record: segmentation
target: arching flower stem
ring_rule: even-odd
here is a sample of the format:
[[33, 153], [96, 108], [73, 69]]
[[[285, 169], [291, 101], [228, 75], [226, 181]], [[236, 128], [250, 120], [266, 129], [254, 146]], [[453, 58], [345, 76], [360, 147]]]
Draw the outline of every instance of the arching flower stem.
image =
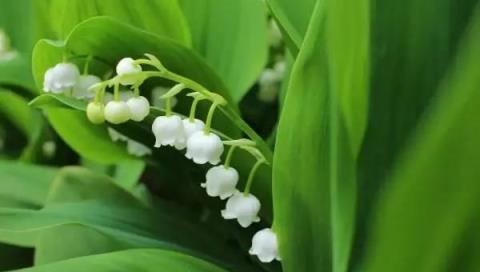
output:
[[265, 160], [258, 160], [252, 168], [249, 174], [246, 184], [243, 194], [246, 196], [249, 194], [251, 186], [253, 182], [254, 177], [259, 167], [264, 163], [265, 163]]

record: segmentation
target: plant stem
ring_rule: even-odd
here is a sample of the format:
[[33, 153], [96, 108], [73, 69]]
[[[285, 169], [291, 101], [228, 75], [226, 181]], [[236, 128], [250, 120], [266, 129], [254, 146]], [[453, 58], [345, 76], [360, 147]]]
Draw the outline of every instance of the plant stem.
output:
[[196, 112], [196, 110], [198, 102], [202, 99], [198, 97], [195, 97], [192, 103], [189, 116], [189, 121], [192, 122], [194, 121]]
[[230, 163], [233, 156], [234, 150], [235, 150], [237, 146], [236, 145], [232, 145], [229, 150], [227, 154], [226, 161], [225, 159], [224, 167], [228, 169], [230, 167]]
[[172, 112], [171, 97], [167, 97], [169, 98], [166, 98], [165, 105], [166, 103], [166, 110], [165, 108], [166, 114], [166, 116], [171, 116]]
[[114, 100], [116, 101], [120, 101], [120, 87], [118, 83], [115, 83], [114, 88]]
[[253, 179], [257, 170], [258, 170], [259, 166], [264, 163], [264, 160], [258, 160], [252, 168], [249, 174], [248, 178], [244, 191], [244, 196], [248, 196], [248, 195], [250, 191], [251, 186], [253, 182]]
[[217, 106], [217, 103], [215, 102], [214, 101], [210, 107], [207, 117], [206, 122], [204, 129], [204, 131], [206, 134], [210, 133], [210, 130], [213, 117], [215, 110]]

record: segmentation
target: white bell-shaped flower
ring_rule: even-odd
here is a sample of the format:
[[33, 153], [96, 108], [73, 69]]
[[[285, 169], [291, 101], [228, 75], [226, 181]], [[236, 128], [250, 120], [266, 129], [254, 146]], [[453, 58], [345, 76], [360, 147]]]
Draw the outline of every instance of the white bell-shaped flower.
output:
[[224, 219], [236, 219], [241, 226], [245, 228], [249, 226], [254, 222], [259, 222], [260, 218], [258, 217], [258, 213], [261, 207], [260, 201], [252, 194], [245, 195], [244, 193], [236, 191], [229, 199], [226, 204], [226, 207], [221, 213]]
[[76, 65], [69, 63], [60, 63], [47, 70], [44, 76], [44, 82], [43, 86], [45, 92], [61, 93], [69, 89], [73, 88], [77, 81], [80, 75], [80, 73]]
[[199, 131], [204, 130], [203, 129], [205, 125], [203, 121], [196, 119], [192, 121], [188, 118], [182, 120], [183, 125], [184, 127], [185, 135], [185, 139], [183, 142], [179, 142], [174, 146], [179, 150], [183, 149], [186, 147], [186, 143], [191, 136], [195, 133]]
[[249, 255], [257, 255], [260, 261], [264, 263], [272, 262], [275, 259], [279, 261], [281, 260], [279, 255], [277, 235], [269, 228], [266, 228], [259, 231], [253, 236], [252, 241], [252, 245], [249, 251]]
[[259, 79], [259, 91], [257, 95], [258, 99], [264, 102], [270, 103], [274, 101], [277, 98], [278, 94], [279, 85], [278, 85], [280, 78], [277, 72], [273, 69], [267, 68], [269, 69], [264, 70], [261, 75]]
[[131, 119], [138, 122], [143, 120], [149, 114], [150, 110], [150, 104], [148, 100], [144, 97], [143, 96], [139, 96], [137, 97], [133, 97], [127, 100], [127, 104], [130, 110], [131, 115]]
[[92, 98], [96, 95], [94, 90], [89, 90], [89, 88], [95, 84], [100, 83], [101, 79], [98, 77], [94, 75], [80, 75], [76, 83], [73, 88], [73, 96], [80, 99], [87, 98]]
[[206, 177], [206, 182], [201, 184], [201, 187], [206, 188], [207, 194], [212, 197], [220, 197], [222, 200], [228, 198], [236, 192], [236, 186], [238, 182], [239, 176], [238, 172], [234, 168], [230, 167], [226, 168], [225, 166], [221, 165], [210, 168], [207, 172]]
[[120, 60], [116, 67], [116, 71], [119, 76], [119, 80], [120, 84], [125, 85], [133, 85], [136, 81], [136, 74], [140, 73], [142, 70], [141, 66], [139, 64], [135, 64], [133, 59], [129, 57]]
[[220, 163], [220, 158], [224, 150], [224, 146], [222, 141], [219, 136], [213, 133], [206, 133], [203, 131], [197, 131], [191, 135], [187, 141], [187, 150], [185, 156], [193, 161], [198, 164], [204, 164], [208, 162], [214, 165]]
[[106, 104], [105, 109], [105, 119], [109, 122], [113, 124], [118, 124], [123, 123], [129, 120], [130, 118], [130, 110], [126, 102], [122, 101], [111, 101]]
[[90, 121], [91, 122], [95, 124], [100, 124], [104, 122], [105, 121], [104, 108], [105, 108], [103, 103], [97, 102], [90, 102], [87, 106], [86, 111], [87, 117]]
[[185, 142], [185, 137], [184, 130], [181, 118], [175, 115], [169, 116], [160, 116], [155, 119], [152, 125], [152, 131], [155, 136], [156, 140], [154, 147], [167, 146], [174, 146], [180, 142]]

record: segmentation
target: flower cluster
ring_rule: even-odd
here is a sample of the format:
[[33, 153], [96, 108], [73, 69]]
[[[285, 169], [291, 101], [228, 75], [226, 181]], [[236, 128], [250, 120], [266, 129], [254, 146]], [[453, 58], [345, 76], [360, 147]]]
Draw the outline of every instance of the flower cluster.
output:
[[[106, 121], [113, 124], [120, 124], [130, 120], [139, 122], [145, 119], [150, 113], [150, 103], [146, 98], [140, 95], [140, 86], [146, 79], [157, 76], [177, 83], [172, 88], [162, 94], [161, 98], [165, 101], [165, 115], [157, 116], [151, 125], [151, 129], [155, 139], [154, 147], [170, 146], [180, 150], [185, 150], [185, 157], [197, 164], [209, 164], [213, 166], [206, 173], [205, 182], [200, 184], [209, 196], [227, 200], [225, 207], [221, 212], [222, 218], [230, 220], [237, 220], [240, 226], [245, 228], [256, 222], [260, 221], [259, 213], [261, 208], [261, 203], [257, 197], [249, 192], [257, 169], [267, 162], [262, 154], [255, 146], [254, 142], [247, 139], [231, 140], [211, 128], [214, 113], [217, 108], [226, 105], [226, 100], [218, 94], [209, 91], [197, 83], [167, 70], [156, 57], [146, 54], [147, 59], [122, 58], [116, 66], [116, 76], [104, 82], [92, 75], [81, 75], [78, 69], [74, 64], [65, 62], [56, 65], [45, 72], [44, 87], [45, 92], [62, 93], [68, 91], [77, 98], [86, 98], [93, 99], [87, 106], [86, 113], [89, 120], [96, 125]], [[276, 234], [270, 229], [263, 229], [253, 236], [250, 254], [257, 255], [262, 262], [270, 262], [279, 258]], [[230, 165], [233, 154], [236, 149], [242, 149], [252, 154], [258, 160], [250, 171], [243, 193], [236, 188], [240, 177], [238, 171]], [[193, 99], [189, 116], [185, 117], [171, 111], [175, 96], [184, 90], [192, 90], [189, 94]], [[205, 120], [196, 119], [196, 106], [201, 101], [210, 101], [210, 109]], [[109, 129], [113, 141], [120, 140], [129, 142], [130, 140], [113, 129]], [[127, 86], [133, 88], [134, 94], [123, 98], [119, 86]], [[136, 146], [137, 154], [143, 155], [151, 153], [149, 148]], [[113, 99], [106, 99], [106, 88], [113, 88]], [[224, 163], [220, 165], [226, 145], [230, 147]], [[159, 71], [144, 71], [142, 65], [152, 66]]]

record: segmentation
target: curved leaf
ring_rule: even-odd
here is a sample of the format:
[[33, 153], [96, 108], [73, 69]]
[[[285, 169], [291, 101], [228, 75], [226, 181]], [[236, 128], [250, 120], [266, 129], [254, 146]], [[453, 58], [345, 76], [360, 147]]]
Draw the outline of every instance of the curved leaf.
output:
[[207, 62], [224, 81], [230, 91], [235, 102], [239, 102], [256, 80], [266, 64], [268, 51], [266, 10], [262, 2], [255, 0], [229, 1], [219, 0], [181, 0], [180, 2], [190, 26], [193, 40], [193, 48], [203, 56]]
[[283, 0], [267, 0], [268, 5], [273, 15], [281, 28], [291, 53], [296, 56], [302, 45], [307, 28], [316, 2], [325, 1], [323, 0], [301, 0], [297, 1]]
[[480, 211], [478, 197], [480, 193], [480, 170], [478, 166], [480, 159], [480, 123], [478, 123], [480, 94], [480, 79], [478, 75], [480, 54], [480, 5], [476, 10], [476, 15], [467, 31], [464, 42], [459, 48], [457, 58], [448, 76], [441, 86], [436, 102], [416, 130], [414, 139], [402, 155], [395, 167], [386, 189], [376, 207], [375, 220], [369, 236], [366, 260], [361, 271], [417, 271], [421, 272], [446, 271], [475, 271], [478, 267], [478, 255], [479, 241], [478, 226]]
[[197, 272], [221, 272], [228, 271], [222, 269], [215, 265], [194, 257], [171, 251], [156, 249], [134, 249], [132, 250], [120, 251], [111, 253], [95, 255], [71, 259], [51, 264], [24, 269], [18, 271], [30, 272], [53, 271], [119, 271], [158, 271], [159, 268], [164, 271], [175, 272], [182, 272], [186, 271]]
[[[274, 219], [274, 227], [279, 236], [282, 265], [285, 271], [348, 271], [354, 233], [355, 209], [357, 188], [356, 179], [356, 161], [365, 128], [367, 111], [366, 106], [368, 82], [366, 69], [368, 69], [368, 1], [357, 1], [353, 4], [349, 1], [319, 1], [314, 10], [313, 16], [304, 41], [294, 64], [278, 127], [273, 169]], [[349, 37], [356, 35], [363, 37], [352, 43], [344, 44]]]
[[[242, 264], [241, 256], [235, 250], [228, 248], [226, 237], [214, 227], [197, 222], [191, 218], [178, 207], [173, 207], [166, 203], [157, 204], [153, 207], [147, 207], [130, 193], [126, 191], [104, 176], [99, 176], [81, 168], [71, 167], [62, 170], [57, 176], [52, 186], [45, 206], [40, 210], [35, 210], [15, 208], [0, 208], [0, 240], [9, 243], [25, 246], [34, 246], [43, 233], [53, 232], [65, 237], [74, 228], [88, 228], [90, 233], [98, 233], [103, 237], [112, 238], [116, 244], [109, 243], [107, 247], [101, 242], [106, 239], [99, 240], [99, 248], [94, 242], [85, 249], [98, 251], [115, 249], [144, 247], [165, 248], [183, 252], [208, 259], [227, 267]], [[46, 255], [38, 252], [46, 261], [59, 258]], [[59, 252], [64, 256], [68, 255], [68, 247]], [[72, 253], [79, 253], [75, 249]], [[42, 246], [47, 249], [51, 247]]]
[[39, 1], [36, 6], [37, 11], [48, 14], [48, 20], [37, 22], [47, 24], [41, 28], [54, 33], [40, 33], [41, 38], [48, 38], [65, 39], [76, 25], [87, 19], [97, 16], [107, 16], [153, 33], [173, 39], [185, 45], [190, 45], [191, 43], [189, 30], [186, 21], [176, 0], [163, 1], [161, 0], [138, 0], [134, 1], [126, 0], [52, 0], [48, 1]]

